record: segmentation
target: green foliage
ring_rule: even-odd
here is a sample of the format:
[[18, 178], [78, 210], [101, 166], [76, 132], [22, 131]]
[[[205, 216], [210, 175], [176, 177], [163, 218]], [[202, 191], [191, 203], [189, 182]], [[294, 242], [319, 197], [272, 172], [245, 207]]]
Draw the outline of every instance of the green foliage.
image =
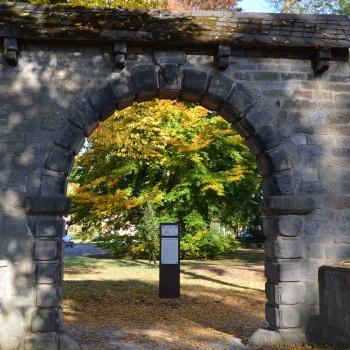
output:
[[174, 101], [155, 101], [137, 104], [116, 114], [100, 126], [90, 138], [84, 150], [77, 158], [71, 177], [72, 182], [73, 220], [87, 228], [97, 227], [102, 238], [111, 245], [115, 245], [114, 251], [122, 253], [130, 243], [129, 252], [135, 256], [139, 256], [151, 251], [151, 260], [158, 251], [146, 231], [133, 242], [124, 237], [116, 238], [120, 229], [126, 229], [132, 225], [139, 226], [145, 216], [144, 207], [151, 205], [159, 222], [180, 222], [185, 238], [207, 230], [213, 220], [232, 227], [246, 227], [257, 216], [260, 197], [260, 180], [257, 174], [255, 160], [241, 139], [223, 119], [201, 107], [181, 103]]
[[324, 14], [329, 13], [350, 15], [350, 0], [287, 0], [271, 0], [269, 1], [273, 8], [279, 12], [292, 13], [317, 13]]
[[156, 218], [155, 213], [150, 203], [147, 204], [144, 210], [143, 215], [138, 226], [138, 234], [141, 244], [144, 244], [149, 256], [149, 263], [153, 262], [156, 266], [156, 255], [159, 248], [159, 224]]
[[205, 259], [214, 259], [218, 257], [223, 254], [229, 254], [235, 252], [239, 247], [239, 242], [231, 235], [224, 235], [214, 230], [208, 230], [206, 231], [200, 231], [193, 235], [189, 234], [186, 234], [181, 241], [180, 247], [181, 253], [181, 257], [185, 259], [196, 259], [200, 258]]

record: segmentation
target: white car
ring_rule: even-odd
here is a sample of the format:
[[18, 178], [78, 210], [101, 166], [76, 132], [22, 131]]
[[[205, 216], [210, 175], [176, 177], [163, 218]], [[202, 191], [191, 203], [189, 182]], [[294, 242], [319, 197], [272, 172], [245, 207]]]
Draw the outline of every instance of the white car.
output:
[[70, 236], [68, 235], [66, 235], [62, 237], [62, 239], [64, 242], [66, 247], [74, 247], [74, 242]]

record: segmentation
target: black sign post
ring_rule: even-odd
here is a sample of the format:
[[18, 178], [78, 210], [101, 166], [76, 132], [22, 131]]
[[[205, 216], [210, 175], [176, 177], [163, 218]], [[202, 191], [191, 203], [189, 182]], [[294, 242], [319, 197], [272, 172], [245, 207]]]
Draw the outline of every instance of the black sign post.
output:
[[159, 278], [159, 298], [180, 298], [180, 262], [179, 256], [180, 252], [180, 230], [178, 224], [160, 224], [160, 265], [159, 269], [160, 273]]

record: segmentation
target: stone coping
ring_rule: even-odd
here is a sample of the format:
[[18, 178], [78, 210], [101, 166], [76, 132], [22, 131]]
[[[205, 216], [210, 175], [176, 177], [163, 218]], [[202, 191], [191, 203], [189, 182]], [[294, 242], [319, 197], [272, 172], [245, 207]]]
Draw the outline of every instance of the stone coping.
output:
[[333, 265], [324, 265], [320, 267], [320, 270], [328, 270], [340, 272], [350, 273], [350, 265], [339, 265], [335, 264]]
[[247, 13], [224, 11], [182, 11], [150, 10], [133, 10], [76, 7], [57, 5], [35, 5], [23, 3], [7, 3], [0, 3], [0, 37], [13, 37], [24, 40], [53, 39], [60, 40], [87, 41], [91, 40], [103, 42], [121, 40], [129, 42], [163, 43], [168, 42], [182, 44], [229, 44], [238, 47], [264, 47], [323, 48], [350, 48], [350, 21], [346, 16], [326, 15], [301, 15], [281, 14]]

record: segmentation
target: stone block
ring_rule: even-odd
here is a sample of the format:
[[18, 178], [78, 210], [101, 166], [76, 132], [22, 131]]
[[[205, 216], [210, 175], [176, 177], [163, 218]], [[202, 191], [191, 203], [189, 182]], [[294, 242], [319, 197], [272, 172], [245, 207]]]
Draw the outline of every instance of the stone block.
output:
[[229, 111], [231, 111], [235, 116], [239, 117], [243, 115], [252, 107], [254, 103], [254, 99], [248, 92], [241, 84], [236, 84], [236, 88], [228, 99], [226, 103], [224, 108]]
[[247, 113], [243, 113], [242, 118], [250, 125], [251, 131], [252, 129], [256, 133], [264, 126], [272, 123], [273, 122], [273, 118], [272, 114], [268, 113], [258, 106], [257, 105], [248, 110]]
[[82, 96], [79, 100], [73, 101], [72, 105], [72, 109], [68, 111], [68, 119], [78, 126], [83, 129], [86, 136], [90, 136], [92, 132], [96, 129], [99, 123], [99, 113], [93, 109], [88, 99]]
[[47, 214], [52, 215], [64, 215], [69, 213], [70, 209], [70, 201], [67, 197], [63, 196], [27, 196], [25, 202], [26, 210], [27, 214], [32, 215], [38, 214], [39, 215], [43, 215]]
[[181, 87], [182, 82], [181, 81], [182, 74], [181, 74], [179, 66], [176, 64], [161, 64], [159, 74], [159, 97], [166, 99], [176, 99], [180, 93]]
[[74, 153], [72, 151], [56, 146], [55, 145], [52, 149], [46, 162], [46, 168], [50, 170], [61, 172], [65, 174], [68, 174], [71, 168], [73, 161], [74, 157]]
[[291, 328], [289, 329], [279, 329], [278, 331], [282, 338], [284, 343], [289, 344], [302, 344], [307, 342], [307, 339], [304, 330], [300, 328]]
[[130, 70], [137, 93], [137, 101], [140, 102], [149, 100], [157, 96], [159, 87], [158, 82], [158, 76], [156, 68], [154, 65], [142, 64], [132, 67]]
[[172, 64], [181, 65], [185, 64], [186, 60], [186, 53], [182, 51], [155, 51], [154, 53], [154, 57], [155, 61], [158, 65], [165, 64]]
[[274, 170], [272, 164], [271, 160], [264, 154], [260, 154], [256, 159], [258, 171], [261, 176], [266, 176], [272, 174]]
[[307, 249], [307, 257], [311, 258], [312, 259], [326, 259], [326, 247], [329, 245], [323, 244], [308, 244]]
[[100, 121], [104, 121], [113, 114], [117, 108], [118, 103], [117, 98], [114, 93], [112, 85], [107, 84], [94, 92], [89, 94], [88, 98], [93, 109], [98, 112]]
[[37, 263], [36, 274], [36, 282], [39, 284], [55, 284], [59, 282], [60, 278], [60, 270], [59, 265], [56, 261], [51, 263]]
[[64, 231], [65, 223], [63, 219], [56, 217], [35, 217], [30, 219], [30, 223], [29, 223], [32, 233], [37, 237], [62, 237], [62, 235]]
[[58, 291], [56, 285], [50, 284], [41, 284], [37, 286], [36, 291], [36, 304], [38, 307], [47, 308], [57, 307], [59, 302], [59, 298]]
[[259, 140], [263, 147], [261, 147], [265, 150], [269, 150], [275, 147], [277, 147], [280, 143], [280, 139], [276, 132], [275, 127], [271, 124], [267, 124], [263, 126], [257, 131], [256, 136]]
[[301, 261], [293, 259], [291, 260], [281, 260], [276, 263], [274, 262], [265, 262], [265, 274], [267, 281], [272, 283], [281, 282], [297, 282], [301, 281], [302, 274]]
[[275, 240], [267, 240], [265, 243], [265, 253], [268, 258], [275, 259], [275, 258], [290, 259], [305, 258], [305, 243], [301, 239], [293, 238], [283, 238], [281, 237]]
[[205, 91], [208, 79], [208, 73], [205, 71], [194, 69], [187, 68], [183, 70], [182, 94], [182, 99], [189, 102], [198, 102]]
[[49, 333], [40, 333], [32, 334], [28, 335], [25, 341], [25, 343], [24, 350], [59, 350], [59, 343], [58, 334], [55, 332], [51, 332]]
[[234, 81], [230, 78], [224, 74], [216, 73], [211, 78], [207, 89], [202, 101], [202, 105], [207, 108], [211, 110], [216, 110], [221, 103], [225, 102], [229, 94], [234, 86]]
[[283, 340], [279, 332], [271, 330], [263, 329], [257, 329], [249, 339], [249, 345], [253, 347], [274, 347], [283, 344]]
[[56, 194], [62, 195], [64, 194], [66, 190], [66, 186], [67, 178], [64, 174], [54, 171], [47, 170], [45, 169], [42, 174], [41, 179], [41, 184], [40, 189], [38, 193], [45, 196], [50, 195], [58, 195]]
[[57, 331], [58, 326], [57, 323], [57, 319], [58, 313], [57, 309], [53, 308], [54, 309], [42, 309], [38, 308], [34, 313], [34, 314], [32, 318], [32, 322], [31, 329], [33, 333], [44, 332], [53, 332]]
[[65, 333], [61, 333], [59, 337], [60, 337], [60, 346], [59, 350], [81, 350], [81, 347], [77, 341], [67, 334]]
[[294, 170], [288, 170], [274, 174], [272, 178], [275, 190], [274, 193], [282, 195], [296, 195], [300, 193], [301, 183], [302, 181], [301, 176], [299, 172]]
[[59, 246], [58, 248], [59, 242], [56, 240], [47, 240], [39, 239], [41, 240], [36, 240], [35, 245], [35, 249], [34, 256], [36, 260], [43, 261], [47, 261], [54, 260], [58, 258], [59, 250]]
[[267, 321], [269, 322], [270, 326], [274, 326], [278, 329], [282, 328], [299, 328], [301, 325], [301, 305], [281, 305], [277, 306], [266, 304], [265, 312]]
[[61, 146], [70, 150], [76, 154], [79, 152], [84, 143], [85, 139], [85, 135], [83, 129], [74, 125], [73, 123], [67, 123], [61, 132], [59, 137], [55, 144], [57, 144]]
[[328, 259], [334, 259], [338, 260], [349, 259], [350, 257], [350, 244], [333, 244], [335, 245], [330, 245], [326, 247], [326, 255]]
[[313, 211], [315, 207], [315, 205], [312, 197], [306, 196], [298, 196], [271, 196], [264, 198], [261, 205], [264, 213], [269, 214], [294, 215], [303, 214], [307, 214]]
[[297, 161], [297, 152], [295, 146], [291, 144], [283, 144], [272, 150], [265, 152], [266, 157], [269, 158], [273, 167], [274, 171], [279, 172], [283, 171], [288, 170], [294, 167]]
[[290, 237], [296, 237], [300, 235], [302, 231], [303, 227], [303, 223], [301, 218], [299, 216], [287, 215], [285, 216], [280, 216], [278, 222], [278, 229], [279, 233], [283, 236]]
[[305, 301], [306, 290], [305, 284], [301, 282], [281, 282], [277, 284], [267, 283], [265, 289], [267, 298], [270, 304], [279, 305], [279, 304], [292, 305], [306, 302]]
[[130, 73], [124, 70], [116, 75], [114, 77], [109, 83], [113, 90], [113, 92], [116, 97], [118, 110], [121, 110], [131, 105], [134, 101], [136, 97], [136, 90], [131, 77]]

